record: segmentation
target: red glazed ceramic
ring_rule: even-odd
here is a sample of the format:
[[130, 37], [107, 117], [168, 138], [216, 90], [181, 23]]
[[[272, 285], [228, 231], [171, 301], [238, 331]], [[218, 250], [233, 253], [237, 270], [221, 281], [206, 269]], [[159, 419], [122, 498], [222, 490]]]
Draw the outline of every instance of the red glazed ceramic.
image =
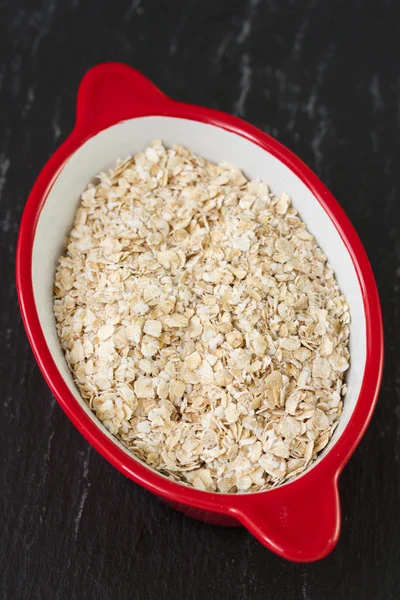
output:
[[[27, 201], [19, 232], [16, 273], [19, 302], [26, 331], [37, 361], [49, 386], [66, 414], [85, 437], [107, 460], [128, 477], [186, 514], [211, 523], [225, 525], [243, 525], [264, 545], [282, 557], [296, 561], [312, 561], [322, 558], [334, 548], [340, 532], [340, 509], [337, 483], [340, 473], [359, 442], [371, 418], [380, 385], [383, 360], [383, 333], [379, 299], [373, 275], [365, 252], [355, 231], [340, 206], [313, 172], [294, 155], [274, 139], [238, 118], [217, 111], [181, 103], [168, 98], [140, 73], [129, 67], [118, 63], [108, 63], [94, 67], [85, 75], [78, 92], [76, 124], [71, 134], [45, 165], [37, 180]], [[351, 365], [347, 379], [349, 390], [345, 400], [343, 416], [333, 438], [312, 468], [289, 483], [270, 491], [246, 494], [219, 494], [201, 491], [171, 481], [140, 462], [106, 431], [82, 400], [67, 367], [57, 338], [52, 311], [52, 287], [56, 261], [62, 252], [63, 242], [71, 227], [81, 192], [94, 175], [114, 165], [116, 159], [139, 152], [154, 138], [161, 138], [167, 145], [175, 143], [187, 146], [196, 153], [214, 162], [226, 161], [237, 165], [251, 178], [262, 178], [276, 193], [287, 192], [329, 259], [350, 306], [352, 320], [350, 341]]]

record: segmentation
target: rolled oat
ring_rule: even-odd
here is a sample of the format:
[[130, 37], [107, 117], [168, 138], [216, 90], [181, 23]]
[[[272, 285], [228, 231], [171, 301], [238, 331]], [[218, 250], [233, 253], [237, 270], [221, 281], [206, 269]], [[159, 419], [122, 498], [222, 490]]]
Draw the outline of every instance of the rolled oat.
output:
[[106, 428], [140, 459], [169, 477], [200, 489], [227, 493], [261, 491], [278, 485], [305, 470], [328, 443], [340, 417], [345, 389], [343, 378], [349, 364], [349, 308], [325, 256], [284, 193], [277, 198], [263, 181], [248, 181], [239, 169], [229, 164], [215, 165], [177, 145], [167, 149], [157, 139], [142, 153], [119, 162], [114, 170], [99, 175], [99, 182], [85, 189], [64, 254], [60, 259], [55, 276], [54, 309], [58, 334], [69, 366], [83, 398]]

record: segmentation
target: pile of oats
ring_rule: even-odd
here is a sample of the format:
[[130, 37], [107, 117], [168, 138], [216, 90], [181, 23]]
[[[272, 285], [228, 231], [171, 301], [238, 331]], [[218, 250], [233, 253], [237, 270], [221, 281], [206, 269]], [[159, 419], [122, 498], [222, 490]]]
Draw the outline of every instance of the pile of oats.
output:
[[349, 365], [349, 308], [325, 256], [284, 193], [277, 198], [262, 181], [248, 181], [239, 169], [227, 163], [217, 166], [177, 145], [166, 149], [158, 139], [142, 153], [118, 163], [114, 171], [99, 174], [99, 183], [87, 187], [55, 276], [54, 309], [58, 334], [68, 363], [81, 394], [98, 419], [139, 459], [171, 478], [201, 489], [226, 493], [259, 491], [275, 487], [305, 470], [328, 443], [340, 417], [346, 387], [342, 380]]

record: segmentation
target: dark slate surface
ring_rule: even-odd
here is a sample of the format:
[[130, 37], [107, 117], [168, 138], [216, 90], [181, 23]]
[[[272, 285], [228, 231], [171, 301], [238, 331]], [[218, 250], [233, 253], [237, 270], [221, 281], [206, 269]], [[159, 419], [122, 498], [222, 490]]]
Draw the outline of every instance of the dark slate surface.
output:
[[[149, 599], [328, 600], [388, 600], [400, 597], [400, 508], [399, 504], [400, 412], [399, 328], [400, 240], [396, 206], [399, 197], [400, 81], [400, 5], [397, 0], [225, 1], [188, 0], [184, 2], [140, 1], [0, 1], [0, 303], [1, 400], [0, 407], [0, 599]], [[380, 400], [370, 428], [340, 480], [344, 527], [338, 547], [327, 559], [312, 565], [289, 564], [267, 551], [244, 530], [224, 529], [201, 524], [181, 516], [120, 475], [84, 441], [52, 398], [31, 354], [20, 320], [14, 285], [14, 256], [18, 225], [26, 197], [41, 167], [73, 127], [76, 89], [88, 67], [105, 60], [120, 60], [139, 68], [173, 98], [236, 113], [279, 139], [308, 163], [332, 190], [352, 220], [370, 256], [381, 294], [386, 330], [386, 369]]]

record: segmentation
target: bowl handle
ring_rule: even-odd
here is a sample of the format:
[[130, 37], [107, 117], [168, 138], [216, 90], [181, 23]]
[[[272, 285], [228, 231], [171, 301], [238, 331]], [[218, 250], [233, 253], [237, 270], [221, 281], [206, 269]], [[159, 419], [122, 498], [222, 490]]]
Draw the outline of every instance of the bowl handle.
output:
[[109, 62], [97, 65], [89, 70], [83, 78], [79, 87], [77, 99], [77, 105], [76, 128], [88, 129], [92, 132], [108, 127], [123, 120], [148, 114], [161, 113], [161, 107], [172, 101], [166, 96], [148, 79], [138, 71], [122, 63]]
[[314, 477], [312, 486], [309, 481], [306, 486], [302, 479], [267, 493], [251, 494], [243, 500], [243, 509], [234, 510], [237, 519], [264, 545], [282, 557], [298, 562], [311, 562], [325, 557], [335, 546], [339, 537], [341, 520], [337, 478], [322, 482], [319, 478]]

